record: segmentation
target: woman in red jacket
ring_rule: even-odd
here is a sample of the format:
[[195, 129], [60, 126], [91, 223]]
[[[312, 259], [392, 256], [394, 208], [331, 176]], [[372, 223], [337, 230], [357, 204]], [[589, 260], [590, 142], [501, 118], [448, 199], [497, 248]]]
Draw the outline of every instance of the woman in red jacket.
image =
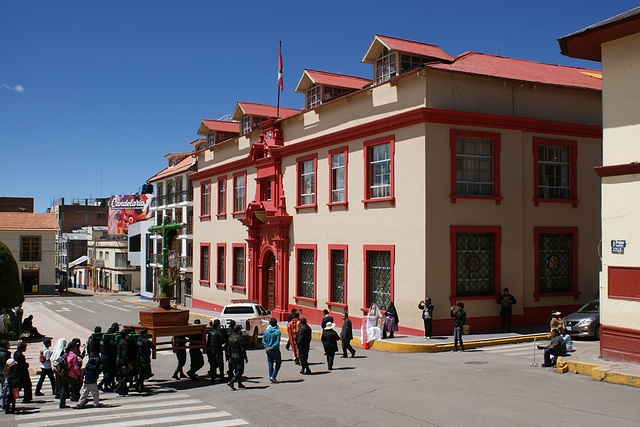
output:
[[60, 408], [65, 408], [69, 407], [66, 403], [66, 399], [70, 393], [71, 400], [75, 401], [79, 400], [80, 385], [82, 359], [82, 355], [80, 353], [80, 339], [74, 338], [69, 344], [66, 349], [67, 359], [67, 371], [65, 375], [63, 375], [63, 385], [60, 397]]

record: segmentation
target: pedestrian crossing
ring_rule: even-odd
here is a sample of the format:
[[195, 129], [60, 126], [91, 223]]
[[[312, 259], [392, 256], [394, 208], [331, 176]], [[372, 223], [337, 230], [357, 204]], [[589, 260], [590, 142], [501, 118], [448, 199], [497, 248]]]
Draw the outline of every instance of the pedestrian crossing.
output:
[[[498, 345], [500, 346], [483, 347], [482, 352], [496, 354], [524, 359], [532, 359], [533, 357], [535, 347], [533, 342], [523, 342], [525, 343], [514, 344]], [[540, 356], [541, 352], [536, 349], [535, 351], [539, 353], [535, 356]], [[543, 344], [541, 342], [536, 342], [535, 345]]]
[[[33, 403], [23, 404], [19, 398], [15, 408], [22, 412], [13, 416], [16, 425], [20, 427], [73, 426], [97, 425], [113, 427], [136, 427], [142, 425], [164, 425], [168, 426], [179, 425], [230, 427], [250, 424], [249, 423], [211, 405], [184, 392], [168, 387], [156, 384], [149, 384], [150, 394], [140, 395], [133, 393], [124, 397], [113, 393], [100, 393], [100, 407], [93, 407], [91, 395], [87, 406], [81, 409], [72, 409], [76, 402], [66, 401], [72, 407], [68, 409], [60, 409], [58, 400], [54, 399], [47, 381], [42, 389], [46, 396], [34, 396]], [[31, 376], [35, 389], [39, 376]]]
[[36, 302], [42, 305], [57, 312], [60, 312], [76, 310], [83, 312], [95, 314], [97, 312], [91, 308], [92, 305], [98, 305], [101, 307], [92, 307], [99, 311], [102, 307], [125, 312], [130, 312], [133, 308], [136, 312], [139, 307], [135, 305], [124, 303], [116, 298], [111, 298], [89, 299], [81, 301], [88, 304], [79, 304], [78, 299], [72, 298], [62, 298], [60, 299], [47, 299]]

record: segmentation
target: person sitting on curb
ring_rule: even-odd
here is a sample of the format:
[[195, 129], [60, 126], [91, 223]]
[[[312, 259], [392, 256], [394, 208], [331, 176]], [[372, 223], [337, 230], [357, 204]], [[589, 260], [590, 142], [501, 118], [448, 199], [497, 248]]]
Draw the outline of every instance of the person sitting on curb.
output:
[[552, 332], [553, 336], [551, 342], [546, 346], [538, 346], [538, 348], [544, 350], [544, 363], [540, 366], [545, 367], [551, 367], [555, 366], [557, 356], [566, 356], [566, 346], [564, 340], [557, 329], [553, 329]]

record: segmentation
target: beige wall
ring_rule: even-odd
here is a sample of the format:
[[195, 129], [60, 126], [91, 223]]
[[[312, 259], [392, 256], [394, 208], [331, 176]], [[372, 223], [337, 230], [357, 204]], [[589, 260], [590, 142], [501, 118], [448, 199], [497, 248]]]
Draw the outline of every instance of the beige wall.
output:
[[[416, 305], [426, 295], [434, 299], [436, 320], [448, 318], [451, 292], [451, 261], [450, 226], [459, 225], [502, 227], [501, 285], [509, 287], [519, 302], [514, 309], [514, 315], [524, 314], [524, 308], [546, 310], [549, 306], [574, 305], [590, 299], [597, 290], [599, 263], [597, 250], [599, 238], [599, 180], [592, 170], [601, 160], [601, 140], [496, 128], [466, 127], [447, 124], [419, 123], [287, 157], [282, 162], [287, 211], [293, 218], [290, 230], [289, 304], [295, 304], [296, 278], [295, 244], [317, 244], [317, 310], [325, 309], [328, 296], [328, 244], [348, 244], [347, 302], [352, 313], [359, 318], [363, 304], [364, 284], [363, 245], [395, 245], [394, 299], [403, 326], [421, 330], [422, 324]], [[415, 74], [402, 79], [395, 85], [383, 84], [283, 121], [282, 126], [286, 146], [397, 114], [423, 107], [470, 111], [510, 116], [516, 113], [527, 117], [584, 124], [601, 124], [600, 92], [517, 84], [430, 70], [424, 75]], [[243, 243], [247, 236], [246, 228], [229, 213], [232, 205], [232, 171], [227, 176], [227, 219], [216, 219], [217, 191], [216, 176], [210, 177], [212, 185], [212, 216], [210, 220], [198, 220], [200, 196], [199, 182], [194, 182], [194, 298], [221, 305], [238, 296], [229, 287], [231, 279], [231, 243]], [[452, 128], [499, 133], [501, 137], [501, 203], [491, 200], [458, 200], [455, 204], [450, 201], [450, 132]], [[577, 301], [570, 297], [544, 297], [534, 302], [534, 230], [535, 226], [556, 227], [565, 226], [578, 227], [578, 280], [581, 296]], [[578, 149], [578, 207], [565, 203], [542, 203], [536, 208], [533, 202], [533, 136], [576, 141]], [[363, 141], [387, 135], [395, 136], [395, 206], [380, 202], [364, 207], [364, 170]], [[328, 150], [341, 146], [348, 146], [348, 208], [327, 208], [329, 179]], [[314, 153], [318, 156], [316, 188], [318, 210], [303, 209], [296, 213], [296, 158]], [[199, 171], [247, 156], [246, 139], [242, 136], [239, 143], [224, 143], [199, 158]], [[197, 282], [200, 266], [200, 242], [210, 242], [212, 287], [202, 287]], [[213, 285], [216, 273], [216, 246], [217, 242], [227, 242], [226, 290], [219, 290]], [[470, 317], [496, 317], [499, 309], [494, 300], [464, 300]], [[255, 192], [254, 168], [247, 169], [247, 202], [253, 200]], [[250, 141], [258, 140], [254, 131]]]
[[[20, 278], [22, 281], [22, 271], [34, 267], [38, 269], [39, 273], [39, 285], [55, 285], [55, 243], [56, 231], [28, 230], [23, 231], [0, 231], [0, 240], [8, 246], [17, 262]], [[24, 262], [20, 261], [20, 236], [41, 236], [41, 261], [34, 261]]]

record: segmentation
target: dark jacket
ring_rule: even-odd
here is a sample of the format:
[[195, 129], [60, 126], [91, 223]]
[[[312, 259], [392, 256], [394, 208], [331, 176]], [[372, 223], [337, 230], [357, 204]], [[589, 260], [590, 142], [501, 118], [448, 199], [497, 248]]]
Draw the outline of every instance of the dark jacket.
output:
[[3, 370], [6, 363], [6, 362], [11, 356], [10, 352], [6, 349], [2, 348], [1, 350], [0, 348], [0, 376], [2, 373], [2, 368]]
[[85, 367], [82, 372], [82, 376], [84, 377], [84, 382], [87, 384], [96, 384], [98, 379], [100, 375], [100, 360], [96, 357], [90, 357]]
[[212, 355], [221, 355], [223, 352], [223, 347], [226, 341], [224, 336], [221, 331], [214, 328], [213, 327], [208, 335], [207, 346], [207, 352]]
[[558, 335], [553, 338], [547, 347], [550, 351], [552, 353], [555, 355], [566, 355], [566, 347], [565, 342], [562, 336]]
[[466, 320], [466, 313], [463, 309], [461, 310], [451, 310], [450, 316], [455, 319], [454, 320], [454, 327], [461, 327], [465, 324]]
[[312, 331], [310, 327], [306, 324], [300, 323], [299, 328], [296, 335], [296, 343], [298, 350], [309, 351], [310, 344], [312, 337]]
[[352, 323], [350, 319], [348, 317], [344, 320], [340, 335], [340, 340], [344, 342], [348, 342], [353, 339]]
[[138, 351], [137, 354], [138, 361], [141, 363], [151, 363], [151, 359], [153, 347], [153, 342], [146, 337], [140, 335], [137, 340]]
[[[422, 302], [421, 302], [417, 305], [419, 309], [423, 310], [423, 314], [422, 317], [423, 319], [428, 318], [433, 318], [433, 313], [434, 307], [433, 303], [424, 304], [426, 303]], [[429, 316], [425, 316], [426, 312], [428, 312]]]
[[332, 316], [328, 314], [324, 316], [321, 322], [321, 326], [322, 330], [324, 330], [327, 323], [331, 322], [332, 324], [334, 321], [334, 320]]
[[234, 332], [229, 338], [227, 343], [226, 350], [226, 358], [236, 361], [246, 360], [247, 358], [244, 342], [242, 335], [239, 335]]
[[16, 374], [19, 383], [21, 383], [30, 377], [29, 370], [29, 365], [24, 355], [21, 351], [16, 350], [13, 355], [13, 359], [17, 362], [16, 369]]
[[399, 324], [399, 319], [395, 305], [391, 305], [393, 306], [389, 306], [386, 311], [385, 314], [386, 317], [393, 317], [395, 321], [396, 324]]
[[87, 344], [86, 348], [88, 357], [100, 357], [100, 343], [102, 334], [98, 333], [93, 333], [87, 340]]
[[129, 343], [125, 339], [121, 337], [117, 343], [117, 365], [122, 366], [133, 363], [133, 358], [130, 350]]
[[501, 306], [501, 311], [506, 310], [511, 310], [511, 306], [516, 304], [516, 299], [511, 294], [505, 295], [503, 294], [498, 297], [497, 301]]
[[106, 333], [108, 334], [104, 334], [100, 340], [100, 355], [103, 363], [110, 363], [115, 364], [117, 357], [117, 343], [114, 337], [111, 333]]
[[325, 353], [334, 353], [334, 354], [338, 351], [338, 347], [337, 342], [340, 338], [337, 333], [337, 332], [332, 329], [328, 329], [323, 331], [321, 339]]

